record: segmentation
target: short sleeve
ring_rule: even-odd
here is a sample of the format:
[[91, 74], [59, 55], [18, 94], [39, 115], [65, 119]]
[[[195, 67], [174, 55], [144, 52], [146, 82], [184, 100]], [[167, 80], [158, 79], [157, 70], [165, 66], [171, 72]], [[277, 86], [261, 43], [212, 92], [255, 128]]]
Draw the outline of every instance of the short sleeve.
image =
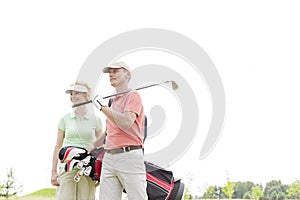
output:
[[102, 130], [102, 123], [100, 118], [98, 117], [96, 117], [96, 131], [98, 131]]
[[59, 127], [57, 128], [63, 131], [65, 131], [65, 122], [64, 117], [62, 117], [59, 122], [57, 127]]
[[127, 103], [126, 106], [125, 111], [129, 112], [133, 112], [134, 113], [138, 116], [140, 116], [141, 113], [143, 109], [142, 101], [140, 96], [139, 93], [135, 92], [133, 93], [131, 93], [128, 97]]

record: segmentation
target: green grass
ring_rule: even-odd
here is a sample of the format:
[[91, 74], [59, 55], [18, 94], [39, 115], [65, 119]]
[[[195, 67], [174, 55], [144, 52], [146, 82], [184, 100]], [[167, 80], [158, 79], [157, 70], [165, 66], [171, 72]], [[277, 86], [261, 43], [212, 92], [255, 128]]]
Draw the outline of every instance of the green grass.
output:
[[[8, 199], [11, 200], [55, 200], [56, 189], [54, 188], [43, 188], [45, 189], [38, 190], [32, 193], [22, 196], [12, 196]], [[5, 198], [4, 197], [0, 197], [0, 200], [5, 200]]]
[[[38, 190], [32, 193], [22, 196], [19, 197], [15, 196], [10, 197], [9, 200], [55, 200], [55, 196], [56, 190], [55, 188], [43, 188], [45, 189]], [[5, 198], [0, 197], [0, 200], [5, 200]]]
[[30, 197], [28, 196], [33, 197], [55, 197], [56, 189], [54, 188], [44, 188], [46, 189], [42, 189], [34, 192], [30, 194], [23, 196], [26, 197]]

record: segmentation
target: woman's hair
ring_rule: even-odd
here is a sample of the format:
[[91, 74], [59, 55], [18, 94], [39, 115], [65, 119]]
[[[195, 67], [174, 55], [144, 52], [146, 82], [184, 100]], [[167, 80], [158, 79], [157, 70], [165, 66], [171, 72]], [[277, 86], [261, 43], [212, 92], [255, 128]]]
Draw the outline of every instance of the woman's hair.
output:
[[89, 100], [91, 95], [92, 90], [91, 86], [90, 88], [89, 85], [85, 82], [80, 81], [76, 81], [76, 82], [71, 84], [70, 86], [79, 85], [86, 87], [88, 89], [87, 96], [87, 100]]

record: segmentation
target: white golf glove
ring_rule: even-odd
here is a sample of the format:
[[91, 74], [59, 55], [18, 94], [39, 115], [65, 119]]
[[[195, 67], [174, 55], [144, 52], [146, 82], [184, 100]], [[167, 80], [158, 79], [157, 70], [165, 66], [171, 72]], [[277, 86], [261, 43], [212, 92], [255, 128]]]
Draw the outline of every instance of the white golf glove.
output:
[[96, 95], [93, 100], [93, 105], [94, 103], [95, 107], [101, 111], [102, 109], [102, 107], [106, 107], [106, 105], [105, 101], [101, 96], [97, 95]]

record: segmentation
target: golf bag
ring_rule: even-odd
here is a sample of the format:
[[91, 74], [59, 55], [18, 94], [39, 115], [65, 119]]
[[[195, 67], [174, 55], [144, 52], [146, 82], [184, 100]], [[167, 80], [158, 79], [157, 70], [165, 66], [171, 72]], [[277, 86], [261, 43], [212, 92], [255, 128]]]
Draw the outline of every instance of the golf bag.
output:
[[78, 174], [74, 177], [74, 181], [79, 182], [81, 177], [84, 175], [88, 176], [93, 180], [99, 181], [100, 179], [101, 170], [102, 166], [102, 159], [104, 155], [104, 148], [101, 148], [93, 150], [90, 154], [88, 154], [86, 149], [79, 147], [71, 146], [67, 146], [62, 148], [59, 152], [59, 158], [61, 162], [61, 163], [65, 163], [65, 171], [70, 171], [74, 169], [78, 169]]
[[174, 179], [173, 174], [173, 172], [162, 168], [149, 162], [145, 162], [146, 170], [147, 191], [148, 199], [151, 200], [181, 200], [183, 195], [184, 189], [184, 185], [181, 181], [180, 179]]
[[[100, 182], [101, 169], [102, 165], [102, 160], [105, 152], [104, 148], [100, 148], [96, 149], [89, 154], [86, 152], [88, 151], [83, 148], [71, 146], [66, 146], [61, 149], [59, 153], [59, 158], [62, 163], [66, 163], [65, 167], [65, 171], [70, 171], [73, 169], [78, 169], [78, 174], [74, 177], [74, 181], [79, 182], [81, 177], [84, 175], [91, 177], [94, 180]], [[182, 197], [184, 189], [184, 185], [180, 179], [175, 179], [173, 176], [173, 172], [162, 168], [149, 162], [145, 162], [146, 172], [147, 189], [148, 199], [151, 200], [180, 200]]]

